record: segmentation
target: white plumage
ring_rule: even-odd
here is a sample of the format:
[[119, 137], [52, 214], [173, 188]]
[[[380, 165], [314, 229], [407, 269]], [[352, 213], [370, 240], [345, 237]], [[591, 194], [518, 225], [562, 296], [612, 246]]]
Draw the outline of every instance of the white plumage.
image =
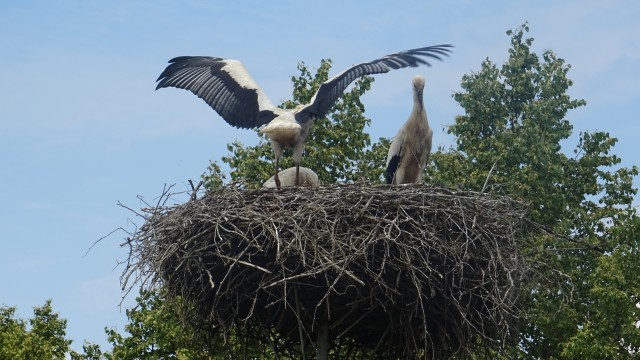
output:
[[[316, 173], [312, 170], [308, 168], [304, 167], [299, 167], [298, 174], [298, 186], [317, 188], [319, 185], [319, 179]], [[287, 187], [296, 186], [296, 167], [292, 167], [281, 171], [278, 174], [281, 183], [280, 187]], [[268, 180], [263, 184], [263, 188], [276, 188], [277, 186], [275, 182], [275, 175]]]
[[296, 178], [299, 185], [299, 164], [304, 148], [304, 144], [314, 120], [326, 115], [350, 83], [362, 76], [389, 72], [390, 70], [431, 64], [424, 58], [431, 58], [441, 60], [443, 55], [449, 55], [451, 45], [436, 45], [394, 53], [372, 61], [355, 65], [340, 73], [322, 84], [309, 103], [300, 105], [291, 111], [274, 106], [240, 62], [235, 60], [204, 56], [184, 56], [173, 58], [157, 80], [159, 82], [156, 88], [173, 87], [189, 90], [206, 102], [230, 125], [241, 128], [255, 128], [264, 126], [260, 131], [269, 137], [275, 154], [275, 185], [280, 186], [278, 175], [279, 161], [285, 148], [293, 147], [293, 159], [296, 166]]
[[431, 151], [433, 131], [429, 126], [423, 99], [423, 92], [425, 84], [424, 77], [417, 75], [412, 79], [413, 91], [413, 108], [411, 114], [408, 119], [399, 130], [393, 139], [388, 152], [386, 174], [386, 180], [388, 184], [403, 184], [419, 182], [422, 176]]

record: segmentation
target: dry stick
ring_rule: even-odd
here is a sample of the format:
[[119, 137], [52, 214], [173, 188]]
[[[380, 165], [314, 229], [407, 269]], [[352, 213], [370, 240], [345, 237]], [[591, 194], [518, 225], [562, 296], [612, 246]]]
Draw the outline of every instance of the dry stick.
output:
[[276, 360], [279, 360], [278, 350], [269, 333], [266, 328], [262, 325], [261, 327], [266, 335], [267, 336], [265, 336], [269, 344], [272, 349]]
[[299, 300], [297, 292], [297, 287], [295, 284], [293, 287], [296, 306], [296, 310], [298, 321], [298, 325], [297, 323], [300, 340], [302, 355], [302, 359], [306, 359], [305, 348], [303, 333], [302, 329], [303, 325], [301, 321], [300, 313]]
[[[246, 248], [237, 256], [239, 257], [231, 260], [234, 260], [232, 264], [228, 268], [226, 273], [222, 280], [220, 281], [220, 285], [222, 285], [225, 281], [238, 261], [239, 261], [239, 258], [244, 255], [248, 248]], [[216, 297], [219, 294], [221, 289], [222, 289], [222, 286], [220, 286], [217, 291], [216, 293]]]
[[371, 308], [357, 319], [349, 326], [338, 335], [337, 336], [336, 338], [340, 338], [354, 326], [360, 321], [371, 313], [371, 312], [375, 309]]
[[310, 270], [306, 272], [288, 277], [284, 277], [281, 279], [275, 282], [265, 285], [265, 288], [267, 288], [275, 286], [284, 283], [290, 282], [295, 279], [303, 278], [304, 277], [308, 277], [319, 274], [326, 270], [324, 267], [322, 268], [318, 268], [314, 270]]
[[317, 340], [317, 360], [328, 360], [329, 340], [329, 335], [328, 333], [329, 329], [329, 325], [326, 312], [322, 311], [321, 319], [319, 323], [318, 329]]
[[376, 345], [373, 350], [374, 355], [375, 354], [382, 343], [382, 342], [391, 328], [391, 326], [387, 326], [386, 328], [380, 337], [380, 339]]
[[482, 189], [480, 192], [480, 193], [484, 193], [489, 181], [491, 175], [497, 163], [497, 159], [492, 165], [492, 166], [488, 173], [486, 178]]
[[240, 258], [234, 258], [221, 254], [217, 254], [217, 256], [229, 260], [248, 266], [259, 270], [268, 274], [271, 274], [272, 272], [264, 268], [254, 264], [244, 261], [238, 259]]

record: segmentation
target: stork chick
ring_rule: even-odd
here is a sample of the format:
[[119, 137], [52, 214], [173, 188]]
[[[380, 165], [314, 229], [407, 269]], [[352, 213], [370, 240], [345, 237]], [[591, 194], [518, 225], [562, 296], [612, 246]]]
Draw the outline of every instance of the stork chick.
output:
[[[319, 186], [319, 179], [316, 173], [312, 170], [305, 167], [301, 167], [297, 170], [293, 166], [284, 170], [280, 171], [278, 175], [281, 182], [281, 187], [285, 187], [298, 186], [316, 188]], [[263, 188], [276, 188], [275, 179], [275, 174], [263, 184]], [[299, 179], [299, 184], [296, 186], [296, 179]]]
[[385, 172], [387, 184], [400, 184], [415, 183], [420, 180], [431, 152], [433, 131], [429, 126], [426, 112], [423, 100], [423, 92], [425, 84], [425, 78], [417, 74], [412, 80], [413, 88], [413, 109], [410, 116], [397, 133], [393, 139], [388, 152], [386, 174]]

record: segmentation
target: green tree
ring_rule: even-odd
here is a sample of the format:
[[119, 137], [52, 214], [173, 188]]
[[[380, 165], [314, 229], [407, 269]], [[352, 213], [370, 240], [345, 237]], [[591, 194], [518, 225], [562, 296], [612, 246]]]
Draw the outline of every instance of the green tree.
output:
[[84, 350], [85, 354], [73, 359], [88, 360], [167, 359], [189, 360], [202, 359], [228, 359], [241, 358], [246, 359], [273, 358], [271, 349], [269, 344], [250, 343], [235, 335], [228, 338], [220, 336], [212, 336], [205, 331], [201, 332], [198, 324], [186, 324], [187, 321], [180, 317], [184, 312], [186, 304], [177, 299], [167, 300], [164, 294], [164, 290], [161, 288], [152, 290], [142, 290], [140, 294], [136, 299], [137, 304], [135, 308], [127, 310], [128, 323], [124, 330], [128, 333], [124, 335], [113, 329], [105, 329], [108, 340], [112, 345], [112, 350], [103, 354], [96, 345], [85, 344]]
[[51, 304], [51, 300], [47, 300], [43, 306], [34, 308], [33, 317], [26, 321], [15, 317], [16, 307], [0, 306], [0, 359], [13, 359], [17, 360], [24, 359], [64, 359], [70, 350], [71, 340], [66, 339], [66, 320], [59, 317], [59, 313], [54, 313]]
[[105, 358], [103, 354], [102, 350], [99, 345], [95, 344], [85, 341], [83, 344], [83, 353], [78, 353], [74, 351], [71, 352], [70, 356], [72, 360], [100, 360]]
[[4, 307], [0, 307], [0, 358], [5, 359], [17, 359], [24, 358], [23, 353], [23, 345], [28, 334], [26, 327], [26, 323], [22, 320], [15, 318], [16, 307]]
[[574, 335], [562, 344], [562, 357], [569, 359], [624, 359], [629, 358], [631, 353], [638, 355], [640, 351], [640, 330], [636, 324], [640, 317], [640, 311], [633, 305], [640, 302], [640, 237], [640, 218], [636, 217], [622, 226], [617, 227], [611, 231], [617, 245], [612, 252], [597, 259], [597, 263], [592, 273], [588, 275], [588, 298], [586, 302], [586, 314], [582, 314], [580, 328]]
[[105, 329], [108, 340], [113, 346], [112, 350], [104, 355], [106, 359], [121, 360], [132, 359], [205, 359], [209, 358], [202, 342], [198, 341], [193, 329], [183, 326], [176, 307], [176, 303], [168, 301], [162, 295], [162, 291], [142, 291], [136, 299], [136, 307], [125, 311], [129, 322], [124, 329], [129, 335], [122, 335], [114, 329]]
[[[637, 258], [637, 240], [630, 224], [637, 221], [632, 201], [636, 191], [631, 184], [639, 169], [619, 167], [620, 159], [611, 152], [617, 140], [605, 132], [581, 133], [572, 157], [562, 151], [562, 142], [570, 137], [573, 127], [566, 118], [568, 111], [586, 104], [584, 100], [571, 99], [567, 92], [572, 82], [567, 76], [570, 66], [550, 50], [544, 51], [541, 58], [530, 49], [534, 39], [523, 37], [529, 29], [526, 24], [513, 31], [506, 32], [512, 38], [508, 59], [500, 68], [488, 59], [482, 62], [480, 71], [463, 76], [462, 91], [452, 95], [465, 111], [447, 131], [455, 136], [457, 148], [440, 151], [433, 155], [434, 166], [429, 169], [431, 180], [446, 185], [511, 196], [530, 204], [530, 219], [557, 234], [553, 236], [532, 228], [531, 236], [522, 244], [523, 250], [530, 258], [535, 274], [527, 291], [521, 342], [515, 351], [519, 357], [544, 358], [558, 358], [574, 354], [578, 341], [582, 341], [580, 346], [607, 349], [596, 353], [624, 356], [637, 338], [630, 335], [633, 322], [638, 319], [632, 285], [640, 275], [634, 267], [622, 265], [632, 263], [629, 258]], [[616, 322], [596, 322], [595, 313], [607, 317], [617, 308]], [[619, 289], [616, 299], [607, 298], [607, 290]], [[620, 322], [628, 325], [624, 331], [620, 329]], [[626, 258], [626, 262], [615, 262], [618, 257]], [[608, 333], [606, 337], [594, 335]]]

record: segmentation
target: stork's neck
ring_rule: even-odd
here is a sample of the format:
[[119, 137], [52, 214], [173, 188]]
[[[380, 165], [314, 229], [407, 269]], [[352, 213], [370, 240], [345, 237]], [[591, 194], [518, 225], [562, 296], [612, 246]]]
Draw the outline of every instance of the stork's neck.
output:
[[411, 119], [415, 119], [415, 121], [426, 121], [426, 112], [423, 99], [423, 91], [414, 91], [413, 96], [413, 103], [414, 101]]

